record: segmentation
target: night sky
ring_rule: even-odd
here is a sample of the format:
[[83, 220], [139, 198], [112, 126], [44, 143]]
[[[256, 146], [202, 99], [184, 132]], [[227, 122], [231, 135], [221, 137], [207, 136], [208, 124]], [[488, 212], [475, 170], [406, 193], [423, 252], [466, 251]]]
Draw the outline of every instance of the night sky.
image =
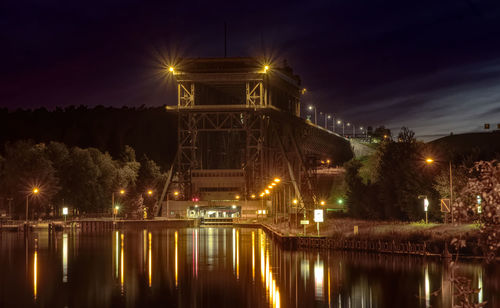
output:
[[279, 63], [285, 59], [301, 77], [303, 86], [309, 89], [303, 103], [314, 103], [320, 111], [328, 112], [359, 125], [385, 125], [396, 131], [402, 126], [408, 126], [424, 139], [462, 132], [481, 131], [482, 123], [500, 123], [500, 1], [462, 0], [404, 1], [292, 1], [279, 3], [271, 1], [255, 1], [218, 3], [211, 1], [109, 1], [19, 1], [3, 0], [0, 5], [0, 107], [25, 108], [77, 105], [134, 106], [157, 106], [176, 103], [173, 83], [159, 74], [162, 64], [177, 57], [219, 57], [224, 55], [224, 21], [228, 27], [228, 56], [266, 56]]

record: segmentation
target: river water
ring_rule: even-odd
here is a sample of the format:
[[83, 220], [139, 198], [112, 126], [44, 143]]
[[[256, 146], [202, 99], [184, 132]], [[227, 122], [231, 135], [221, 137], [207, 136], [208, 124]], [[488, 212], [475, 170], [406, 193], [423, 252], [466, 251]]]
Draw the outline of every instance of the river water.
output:
[[[282, 249], [259, 229], [245, 228], [206, 228], [117, 231], [102, 233], [57, 233], [51, 236], [46, 232], [36, 232], [26, 239], [22, 233], [0, 233], [0, 307], [157, 307], [427, 307], [449, 307], [459, 299], [452, 297], [452, 274], [449, 266], [437, 259], [428, 258], [319, 250], [293, 251]], [[474, 302], [488, 301], [487, 307], [500, 307], [500, 269], [498, 265], [467, 261], [459, 264], [454, 277], [470, 278], [470, 285], [481, 290], [469, 297]]]

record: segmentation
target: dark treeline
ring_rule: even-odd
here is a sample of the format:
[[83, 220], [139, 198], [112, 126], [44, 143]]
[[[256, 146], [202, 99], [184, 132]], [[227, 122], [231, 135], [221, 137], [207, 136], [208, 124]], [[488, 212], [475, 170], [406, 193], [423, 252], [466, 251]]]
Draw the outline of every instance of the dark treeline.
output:
[[10, 142], [31, 139], [37, 143], [55, 141], [61, 142], [70, 147], [76, 146], [83, 148], [93, 147], [103, 152], [109, 152], [113, 157], [117, 157], [124, 149], [127, 144], [136, 150], [139, 158], [145, 154], [165, 169], [169, 166], [175, 154], [177, 132], [176, 119], [175, 115], [166, 112], [164, 107], [115, 108], [99, 106], [93, 108], [69, 106], [63, 109], [59, 107], [52, 111], [42, 108], [31, 110], [25, 110], [21, 109], [13, 111], [5, 109], [0, 109], [0, 145]]
[[68, 207], [75, 214], [103, 213], [110, 214], [112, 210], [112, 196], [114, 193], [116, 204], [120, 205], [120, 214], [140, 216], [145, 206], [150, 213], [159, 197], [159, 192], [165, 179], [165, 174], [161, 172], [159, 166], [145, 155], [136, 160], [135, 150], [127, 145], [116, 159], [107, 153], [95, 148], [68, 147], [62, 143], [57, 142], [39, 143], [21, 140], [11, 143], [6, 143], [4, 152], [0, 157], [0, 195], [4, 210], [7, 199], [12, 199], [12, 217], [21, 219], [25, 218], [25, 200], [30, 202], [30, 218], [58, 217], [63, 206]]

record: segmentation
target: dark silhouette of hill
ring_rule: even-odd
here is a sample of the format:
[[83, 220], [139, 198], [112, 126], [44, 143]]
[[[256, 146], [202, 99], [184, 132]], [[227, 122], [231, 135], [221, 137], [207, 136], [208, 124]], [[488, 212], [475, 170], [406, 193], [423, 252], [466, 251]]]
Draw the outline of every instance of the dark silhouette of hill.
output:
[[21, 109], [13, 111], [5, 109], [0, 109], [0, 144], [21, 139], [31, 139], [37, 142], [59, 141], [64, 143], [68, 146], [76, 146], [84, 148], [93, 147], [109, 152], [113, 157], [117, 157], [127, 144], [135, 149], [138, 158], [145, 154], [156, 162], [164, 169], [170, 165], [175, 154], [177, 138], [177, 120], [175, 115], [167, 112], [164, 107], [136, 108], [123, 107], [119, 108], [99, 106], [93, 108], [71, 106], [66, 108], [57, 108], [52, 111], [42, 108], [31, 110], [25, 110]]
[[496, 157], [500, 157], [500, 131], [493, 131], [495, 132], [481, 133], [471, 133], [452, 135], [437, 139], [429, 143], [434, 149], [442, 153], [447, 153], [448, 157], [452, 157], [454, 159], [462, 159], [469, 157], [475, 160], [490, 160]]

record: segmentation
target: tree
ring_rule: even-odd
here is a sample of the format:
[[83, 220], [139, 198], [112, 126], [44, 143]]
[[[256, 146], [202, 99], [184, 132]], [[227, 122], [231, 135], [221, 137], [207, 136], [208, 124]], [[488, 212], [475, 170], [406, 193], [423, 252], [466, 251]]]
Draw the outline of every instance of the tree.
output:
[[[469, 171], [469, 179], [466, 185], [459, 194], [453, 205], [457, 211], [457, 214], [464, 219], [473, 220], [478, 219], [480, 223], [481, 239], [485, 255], [491, 260], [497, 255], [500, 249], [500, 162], [496, 160], [491, 161], [478, 161]], [[479, 195], [481, 210], [478, 212], [478, 207], [477, 198]]]
[[[378, 195], [378, 199], [381, 203], [381, 209], [382, 217], [388, 219], [417, 220], [421, 219], [424, 215], [422, 202], [418, 198], [419, 195], [426, 195], [432, 204], [438, 204], [438, 193], [433, 189], [432, 173], [426, 169], [421, 154], [424, 150], [424, 145], [416, 140], [412, 131], [403, 127], [398, 136], [398, 142], [393, 142], [389, 140], [384, 141], [379, 148], [376, 154], [377, 162], [375, 176], [375, 181], [377, 185]], [[436, 218], [440, 214], [437, 206], [431, 207], [430, 218]]]
[[[30, 198], [30, 206], [32, 213], [36, 214], [43, 213], [47, 214], [51, 211], [50, 202], [60, 189], [59, 182], [54, 168], [47, 156], [45, 144], [35, 144], [30, 141], [18, 141], [14, 143], [7, 143], [5, 147], [5, 158], [2, 177], [0, 179], [0, 186], [4, 194], [14, 197], [14, 210], [22, 214], [24, 207], [24, 201], [26, 197]], [[34, 188], [38, 188], [39, 192], [36, 196], [31, 193]]]

